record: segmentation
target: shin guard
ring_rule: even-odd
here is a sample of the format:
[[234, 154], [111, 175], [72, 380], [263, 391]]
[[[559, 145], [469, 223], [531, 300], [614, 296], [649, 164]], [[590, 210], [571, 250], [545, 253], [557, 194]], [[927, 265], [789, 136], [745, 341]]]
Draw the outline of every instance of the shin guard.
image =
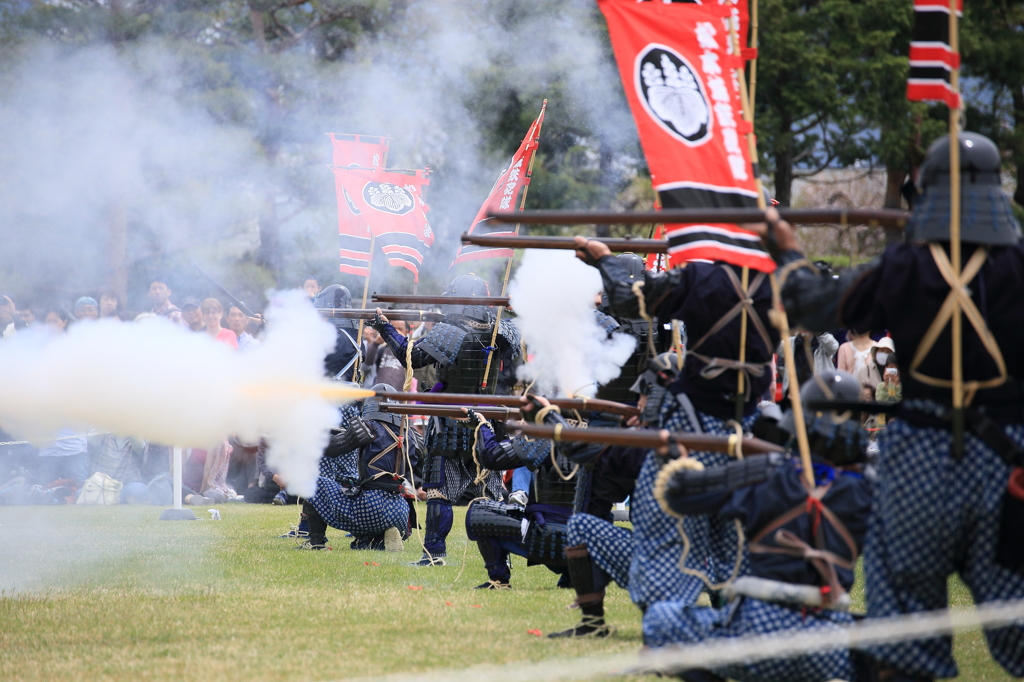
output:
[[325, 545], [327, 524], [309, 500], [303, 500], [303, 513], [307, 518], [309, 529], [309, 541], [311, 545]]
[[433, 556], [446, 557], [446, 539], [451, 530], [453, 522], [453, 513], [451, 501], [441, 498], [427, 500], [427, 506], [424, 541], [424, 548]]

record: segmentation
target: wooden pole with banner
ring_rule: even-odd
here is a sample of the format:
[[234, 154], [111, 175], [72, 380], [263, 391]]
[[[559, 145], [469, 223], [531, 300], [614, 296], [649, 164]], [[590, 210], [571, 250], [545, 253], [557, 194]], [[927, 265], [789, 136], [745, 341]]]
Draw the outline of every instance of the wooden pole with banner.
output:
[[[481, 385], [481, 390], [485, 390], [488, 385], [488, 376], [496, 350], [497, 337], [504, 308], [499, 306], [490, 343], [490, 348]], [[526, 174], [527, 181], [524, 186], [519, 208], [520, 212], [524, 210], [531, 177], [538, 149], [534, 148]], [[500, 297], [507, 297], [507, 288], [514, 257], [514, 253], [508, 260], [504, 275]], [[548, 100], [544, 98], [538, 120], [538, 125], [533, 137], [538, 146], [543, 122], [543, 118]], [[519, 235], [520, 224], [516, 222], [515, 235]]]
[[[949, 107], [950, 190], [950, 257], [954, 280], [959, 281], [961, 270], [961, 178], [959, 136], [961, 107], [959, 84], [959, 68], [952, 68], [950, 85], [957, 99], [957, 107]], [[964, 450], [964, 429], [965, 425], [962, 344], [962, 320], [961, 309], [957, 297], [952, 297], [953, 309], [951, 321], [952, 353], [952, 434], [953, 438], [952, 451], [955, 457], [962, 457]], [[949, 0], [949, 43], [952, 54], [959, 55], [958, 24], [958, 0]]]
[[[784, 308], [781, 303], [781, 285], [773, 272], [771, 278], [775, 311], [774, 322], [780, 333], [789, 387], [790, 398], [804, 478], [809, 488], [814, 489], [814, 477], [798, 382], [796, 374], [793, 347], [789, 342], [790, 329]], [[757, 159], [756, 141], [753, 131], [754, 111], [747, 87], [747, 83], [741, 68], [737, 74], [745, 121], [750, 125], [747, 140], [752, 172], [755, 176], [758, 206], [762, 210], [767, 210]], [[738, 376], [737, 403], [737, 422], [742, 416], [744, 375], [741, 371]], [[745, 309], [741, 321], [740, 363], [745, 361], [746, 330], [747, 321]], [[736, 18], [731, 14], [730, 22], [734, 52], [741, 55]], [[744, 268], [742, 286], [745, 293], [748, 285], [748, 268]], [[757, 0], [752, 0], [752, 17], [755, 16]]]
[[[356, 360], [353, 371], [353, 379], [358, 381], [361, 384], [360, 372], [362, 368], [362, 341], [365, 325], [365, 320], [360, 320], [357, 333], [356, 344]], [[364, 285], [364, 289], [362, 297], [361, 308], [365, 309], [366, 307], [374, 255], [375, 239], [375, 235], [371, 229], [371, 239], [369, 252], [370, 256], [367, 267], [367, 273]], [[389, 148], [385, 153], [380, 165], [381, 169], [387, 169], [387, 157], [389, 152]]]
[[[751, 164], [751, 171], [754, 176], [757, 197], [758, 209], [765, 210], [767, 205], [763, 195], [763, 188], [758, 169], [756, 141], [753, 131], [753, 123], [754, 119], [753, 104], [748, 98], [748, 92], [742, 66], [742, 51], [739, 40], [738, 23], [736, 16], [730, 13], [731, 54], [740, 58], [741, 67], [735, 70], [740, 89], [740, 96], [744, 119], [751, 128], [746, 134], [748, 152]], [[737, 373], [737, 386], [735, 400], [736, 422], [742, 422], [745, 403], [745, 394], [748, 389], [745, 382], [746, 376], [741, 368]], [[745, 306], [741, 311], [740, 324], [739, 363], [745, 363], [747, 338], [748, 314]], [[749, 267], [743, 266], [741, 274], [741, 288], [745, 297], [749, 284]]]

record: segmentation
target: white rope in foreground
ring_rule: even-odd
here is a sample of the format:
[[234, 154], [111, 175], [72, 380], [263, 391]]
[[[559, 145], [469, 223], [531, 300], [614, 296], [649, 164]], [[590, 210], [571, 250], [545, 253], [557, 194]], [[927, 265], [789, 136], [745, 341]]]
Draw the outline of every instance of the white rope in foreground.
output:
[[358, 678], [359, 682], [447, 682], [454, 679], [464, 682], [511, 682], [543, 680], [583, 680], [603, 676], [699, 668], [707, 669], [771, 658], [784, 658], [813, 652], [844, 648], [858, 648], [951, 634], [956, 631], [981, 627], [990, 628], [1024, 622], [1024, 600], [1001, 602], [991, 602], [977, 607], [960, 610], [942, 610], [910, 615], [865, 620], [846, 627], [811, 631], [789, 631], [741, 638], [710, 640], [701, 643], [630, 654], [604, 655], [533, 662], [515, 662], [503, 665], [484, 665], [461, 669], [449, 669]]
[[0, 442], [0, 446], [4, 446], [26, 444], [30, 444], [38, 442], [45, 443], [74, 439], [96, 435], [97, 431], [91, 431], [86, 433], [60, 437], [56, 438], [50, 438], [50, 437], [39, 439], [36, 441], [25, 440], [17, 441]]

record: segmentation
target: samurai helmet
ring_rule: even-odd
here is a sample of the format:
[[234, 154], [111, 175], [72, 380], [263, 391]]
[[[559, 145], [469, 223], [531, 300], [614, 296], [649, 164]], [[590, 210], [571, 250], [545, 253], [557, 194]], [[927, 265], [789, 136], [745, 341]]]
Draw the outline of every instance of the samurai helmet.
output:
[[[457, 276], [443, 291], [442, 296], [461, 297], [484, 297], [489, 296], [489, 289], [485, 280], [473, 273]], [[491, 316], [488, 307], [484, 306], [458, 305], [442, 305], [442, 314], [460, 316], [483, 322], [489, 321]]]
[[[810, 444], [811, 453], [836, 465], [844, 465], [864, 461], [868, 437], [855, 416], [859, 413], [810, 410], [808, 406], [812, 403], [832, 401], [843, 402], [855, 402], [860, 399], [861, 385], [854, 376], [844, 371], [835, 371], [816, 375], [804, 383], [800, 392], [801, 402], [804, 408], [804, 418]], [[793, 412], [789, 409], [779, 424], [781, 428], [795, 436], [796, 430]]]
[[[402, 415], [387, 412], [381, 412], [379, 408], [382, 400], [385, 400], [378, 396], [365, 398], [362, 405], [361, 417], [365, 420], [371, 420], [385, 422], [397, 426], [401, 425]], [[370, 389], [376, 392], [397, 393], [396, 389], [388, 384], [379, 383], [372, 386]]]
[[[1022, 239], [1020, 225], [1013, 215], [1008, 198], [1001, 188], [1001, 155], [995, 144], [988, 138], [977, 133], [964, 131], [959, 134], [961, 185], [961, 240], [965, 243], [988, 245], [1015, 245]], [[913, 212], [906, 228], [906, 240], [911, 241], [949, 241], [951, 188], [950, 183], [950, 142], [948, 134], [932, 144], [919, 171], [917, 189], [918, 195], [913, 202]]]
[[[313, 300], [314, 307], [321, 309], [336, 309], [351, 308], [352, 297], [349, 289], [343, 285], [333, 284], [321, 290]], [[331, 321], [337, 329], [353, 329], [357, 326], [354, 320], [336, 319], [332, 319]]]
[[639, 256], [633, 253], [624, 253], [615, 257], [619, 263], [623, 265], [628, 272], [630, 281], [638, 280], [642, 275], [646, 268], [645, 261]]
[[313, 303], [316, 308], [350, 308], [352, 299], [351, 294], [348, 288], [342, 285], [337, 284], [333, 284], [323, 289], [314, 299]]

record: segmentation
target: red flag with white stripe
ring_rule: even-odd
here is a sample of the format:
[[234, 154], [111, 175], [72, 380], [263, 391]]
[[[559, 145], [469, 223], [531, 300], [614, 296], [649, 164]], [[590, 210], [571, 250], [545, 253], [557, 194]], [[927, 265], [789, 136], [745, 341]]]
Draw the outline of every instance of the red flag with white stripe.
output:
[[[498, 177], [487, 199], [478, 212], [468, 232], [470, 234], [493, 236], [511, 236], [516, 234], [515, 226], [503, 223], [495, 223], [487, 218], [488, 213], [501, 211], [505, 212], [522, 210], [522, 201], [530, 181], [530, 172], [533, 157], [539, 145], [539, 139], [546, 108], [546, 99], [539, 115], [531, 125], [519, 148], [512, 158], [509, 164]], [[476, 245], [462, 245], [451, 265], [470, 261], [491, 258], [511, 258], [514, 253], [513, 249], [485, 247]]]
[[389, 145], [388, 137], [329, 133], [328, 136], [332, 143], [332, 164], [337, 167], [351, 167], [369, 169], [383, 169], [386, 163]]
[[[423, 188], [429, 185], [428, 172], [421, 170], [405, 172], [399, 171], [377, 171], [348, 168], [334, 168], [339, 198], [339, 214], [343, 207], [351, 218], [350, 225], [366, 230], [359, 236], [366, 241], [366, 276], [370, 258], [369, 247], [371, 234], [392, 266], [405, 267], [412, 272], [416, 281], [426, 252], [435, 239], [426, 216], [428, 208], [423, 199]], [[362, 253], [353, 251], [348, 255], [355, 257]], [[355, 235], [348, 238], [354, 244]]]
[[[665, 3], [630, 0], [598, 0], [604, 14], [626, 94], [661, 205], [666, 208], [752, 208], [757, 206], [756, 171], [750, 158], [745, 136], [752, 126], [744, 120], [737, 72], [753, 54], [733, 45], [732, 35], [746, 36], [746, 2]], [[769, 272], [776, 266], [755, 234], [731, 224], [702, 224], [698, 225], [666, 225], [671, 266], [693, 260], [723, 261]]]

